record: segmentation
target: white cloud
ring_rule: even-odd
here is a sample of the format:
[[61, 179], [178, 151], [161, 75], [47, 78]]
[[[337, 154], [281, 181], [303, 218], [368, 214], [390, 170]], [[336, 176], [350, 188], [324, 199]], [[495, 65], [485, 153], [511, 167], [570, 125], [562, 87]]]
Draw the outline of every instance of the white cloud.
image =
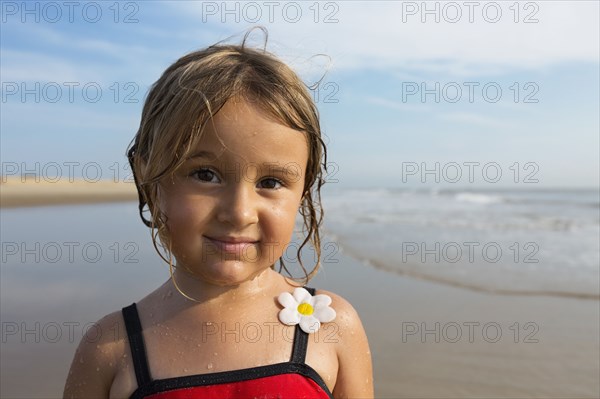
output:
[[[309, 58], [317, 54], [326, 54], [332, 57], [334, 70], [381, 70], [398, 75], [445, 74], [459, 76], [498, 75], [521, 69], [546, 67], [557, 63], [573, 61], [599, 62], [599, 2], [576, 2], [544, 1], [519, 3], [519, 17], [520, 21], [533, 12], [539, 23], [514, 23], [514, 2], [499, 2], [503, 15], [497, 23], [485, 22], [482, 12], [483, 6], [493, 2], [479, 2], [473, 13], [474, 23], [468, 23], [469, 8], [462, 2], [369, 2], [363, 1], [318, 3], [282, 2], [274, 10], [270, 24], [268, 2], [252, 2], [260, 7], [263, 16], [256, 23], [249, 19], [252, 10], [243, 11], [247, 4], [238, 2], [228, 4], [229, 9], [238, 3], [240, 23], [235, 23], [235, 13], [229, 14], [222, 10], [213, 15], [206, 15], [207, 3], [222, 9], [223, 2], [194, 2], [162, 2], [155, 7], [168, 7], [169, 23], [154, 24], [150, 18], [143, 19], [135, 28], [139, 35], [149, 38], [147, 44], [134, 46], [101, 39], [74, 36], [42, 25], [27, 26], [27, 30], [17, 34], [33, 37], [56, 48], [85, 53], [93, 52], [113, 60], [111, 69], [87, 61], [82, 69], [82, 61], [74, 57], [65, 58], [63, 54], [43, 54], [3, 48], [2, 76], [4, 80], [24, 81], [34, 79], [45, 81], [85, 81], [131, 75], [131, 70], [136, 70], [136, 76], [152, 82], [163, 67], [161, 60], [172, 60], [171, 48], [150, 46], [152, 38], [171, 38], [179, 48], [183, 42], [191, 44], [190, 50], [236, 34], [238, 42], [249, 27], [263, 23], [269, 31], [269, 49], [291, 64], [307, 82], [316, 81], [327, 69], [327, 59], [323, 57]], [[303, 14], [297, 23], [287, 22], [294, 8], [290, 7], [285, 17], [283, 10], [286, 4], [299, 4]], [[462, 16], [458, 23], [446, 21], [454, 15], [448, 4], [459, 4]], [[435, 23], [434, 15], [421, 13], [422, 3], [431, 9], [437, 5], [441, 22]], [[259, 43], [262, 38], [260, 31], [255, 31], [253, 43]], [[418, 7], [420, 11], [413, 15], [407, 14], [409, 7]], [[329, 14], [338, 23], [323, 23]], [[525, 8], [525, 4], [535, 4], [539, 8]], [[421, 17], [427, 17], [425, 24], [421, 22]], [[491, 7], [486, 15], [493, 16]]]
[[[45, 51], [24, 50], [2, 47], [2, 63], [0, 67], [3, 81], [14, 82], [24, 81], [53, 82], [93, 82], [104, 83], [113, 82], [117, 79], [126, 81], [130, 80], [134, 70], [136, 79], [143, 77], [154, 78], [161, 69], [156, 60], [167, 56], [165, 52], [170, 49], [159, 49], [140, 45], [132, 46], [114, 42], [106, 39], [90, 39], [83, 37], [75, 37], [68, 33], [38, 25], [28, 25], [25, 31], [18, 25], [11, 34], [31, 37], [46, 47]], [[64, 53], [69, 50], [72, 54]], [[155, 68], [156, 73], [152, 72]]]
[[[176, 9], [198, 21], [206, 20], [213, 29], [227, 29], [234, 34], [259, 23], [267, 26], [276, 48], [280, 46], [289, 54], [301, 54], [306, 57], [316, 53], [331, 54], [338, 69], [395, 69], [402, 68], [434, 72], [443, 71], [459, 76], [478, 74], [496, 74], [524, 68], [539, 68], [561, 62], [576, 61], [599, 62], [599, 3], [594, 1], [569, 2], [555, 1], [519, 2], [519, 23], [514, 23], [515, 11], [514, 2], [475, 2], [479, 5], [473, 9], [473, 24], [468, 21], [469, 8], [464, 6], [465, 2], [426, 2], [426, 6], [432, 10], [437, 4], [441, 22], [436, 23], [433, 15], [422, 15], [421, 10], [422, 2], [381, 2], [353, 1], [320, 3], [319, 23], [315, 23], [315, 3], [302, 3], [302, 18], [296, 23], [287, 23], [283, 15], [284, 1], [273, 14], [274, 24], [268, 21], [268, 7], [257, 1], [264, 16], [256, 23], [244, 17], [243, 2], [238, 13], [241, 23], [234, 23], [235, 12], [228, 14], [221, 9], [214, 15], [201, 15], [206, 2], [176, 2]], [[502, 14], [498, 22], [491, 23], [484, 20], [483, 9], [487, 6], [486, 19], [494, 18], [495, 12], [492, 3], [500, 5]], [[458, 4], [463, 17], [456, 24], [447, 21], [455, 16], [449, 3]], [[339, 23], [323, 24], [324, 16], [334, 11]], [[408, 15], [407, 8], [415, 5], [420, 10], [414, 15]], [[527, 16], [537, 19], [538, 23], [522, 23]], [[325, 4], [335, 4], [338, 9], [324, 9]], [[218, 9], [224, 3], [212, 2]], [[427, 18], [425, 23], [420, 22], [422, 16]]]
[[416, 112], [425, 112], [432, 115], [436, 118], [461, 124], [468, 124], [486, 127], [507, 127], [505, 122], [479, 114], [468, 112], [450, 112], [434, 113], [430, 106], [423, 104], [409, 104], [401, 102], [388, 100], [383, 98], [375, 97], [367, 97], [365, 102], [372, 104], [399, 111], [407, 112], [411, 113]]
[[[30, 102], [18, 103], [7, 103], [2, 106], [8, 111], [2, 122], [3, 134], [7, 136], [11, 135], [18, 136], [20, 130], [44, 131], [44, 129], [54, 132], [62, 132], [66, 130], [77, 131], [84, 131], [91, 128], [102, 129], [107, 132], [135, 131], [139, 123], [139, 113], [130, 113], [125, 109], [119, 113], [110, 111], [101, 104], [91, 104], [63, 103], [51, 104], [44, 102], [36, 103]], [[35, 118], [30, 117], [35, 114]], [[27, 121], [26, 125], [23, 121]]]
[[70, 60], [54, 56], [41, 54], [37, 52], [27, 51], [11, 50], [3, 49], [1, 70], [3, 82], [23, 82], [32, 81], [55, 82], [80, 82], [84, 81], [84, 76], [89, 75], [90, 71], [83, 71], [78, 67], [77, 63]]

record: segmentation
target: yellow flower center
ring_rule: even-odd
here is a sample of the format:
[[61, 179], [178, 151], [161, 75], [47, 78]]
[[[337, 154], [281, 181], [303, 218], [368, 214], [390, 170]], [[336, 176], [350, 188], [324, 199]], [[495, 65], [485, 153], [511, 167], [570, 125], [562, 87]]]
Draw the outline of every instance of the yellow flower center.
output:
[[309, 316], [313, 314], [314, 310], [312, 306], [308, 303], [303, 303], [299, 304], [297, 309], [300, 314], [304, 316]]

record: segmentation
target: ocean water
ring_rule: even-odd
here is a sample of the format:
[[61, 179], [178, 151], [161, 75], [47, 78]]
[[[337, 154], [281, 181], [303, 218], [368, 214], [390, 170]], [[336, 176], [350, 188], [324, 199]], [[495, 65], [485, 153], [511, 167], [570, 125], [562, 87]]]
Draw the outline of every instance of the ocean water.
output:
[[475, 290], [503, 294], [534, 295], [554, 295], [598, 299], [600, 292], [600, 208], [598, 189], [558, 190], [545, 189], [525, 190], [381, 189], [335, 189], [323, 194], [323, 205], [325, 212], [324, 228], [337, 249], [370, 265], [393, 272]]

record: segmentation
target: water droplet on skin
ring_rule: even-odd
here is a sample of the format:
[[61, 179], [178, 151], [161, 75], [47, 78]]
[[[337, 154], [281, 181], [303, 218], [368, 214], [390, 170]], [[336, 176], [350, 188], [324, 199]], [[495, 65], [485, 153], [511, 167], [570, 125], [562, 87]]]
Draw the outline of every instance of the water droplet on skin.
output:
[[96, 349], [100, 349], [100, 345], [96, 345]]
[[198, 347], [200, 347], [202, 345], [198, 343], [197, 346]]
[[109, 367], [112, 367], [113, 365], [113, 363], [111, 362], [109, 362]]
[[219, 354], [216, 352], [214, 352], [214, 356], [217, 356]]
[[100, 370], [99, 366], [98, 368], [97, 366], [96, 371], [99, 372]]
[[149, 315], [151, 319], [153, 317], [153, 313], [151, 313]]
[[172, 291], [168, 291], [166, 295], [168, 299], [169, 298], [172, 297]]
[[212, 363], [208, 363], [207, 365], [207, 369], [209, 369], [209, 370], [213, 368], [213, 364]]
[[186, 374], [188, 371], [188, 369], [187, 368], [183, 368], [183, 370]]
[[127, 358], [127, 354], [123, 354], [123, 358]]
[[80, 364], [83, 364], [84, 363], [84, 359], [81, 357], [79, 361]]

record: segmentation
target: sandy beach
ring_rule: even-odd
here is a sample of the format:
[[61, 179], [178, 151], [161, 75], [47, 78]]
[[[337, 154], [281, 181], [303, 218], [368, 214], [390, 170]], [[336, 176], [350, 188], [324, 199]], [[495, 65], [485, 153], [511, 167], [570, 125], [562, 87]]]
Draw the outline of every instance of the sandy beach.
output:
[[117, 182], [106, 180], [93, 181], [81, 179], [70, 181], [66, 178], [61, 178], [56, 181], [40, 178], [36, 179], [32, 175], [26, 178], [12, 177], [2, 177], [0, 181], [0, 208], [51, 205], [106, 202], [112, 202], [134, 200], [138, 197], [133, 183]]
[[[348, 299], [360, 314], [369, 338], [374, 364], [376, 398], [600, 398], [600, 333], [599, 318], [600, 304], [598, 300], [547, 296], [523, 296], [486, 293], [400, 275], [366, 265], [342, 251], [329, 259], [309, 285], [338, 293]], [[79, 264], [66, 265], [67, 280], [59, 276], [40, 281], [39, 273], [57, 274], [40, 265], [18, 264], [3, 264], [2, 293], [3, 322], [16, 326], [54, 323], [58, 326], [76, 322], [85, 325], [152, 290], [155, 283], [167, 279], [169, 274], [152, 251], [141, 248], [142, 257], [139, 263], [126, 265], [110, 264], [108, 268], [83, 268]], [[66, 329], [58, 341], [33, 340], [31, 335], [5, 334], [3, 327], [1, 394], [3, 398], [59, 398], [77, 342], [67, 340]], [[3, 229], [15, 228], [15, 221], [23, 217], [16, 206], [66, 203], [135, 200], [133, 185], [98, 183], [17, 185], [2, 183]], [[65, 226], [78, 234], [86, 230], [84, 217], [105, 219], [115, 211], [100, 205], [96, 215], [91, 215], [86, 204], [81, 218], [74, 217], [82, 227]], [[119, 234], [128, 235], [129, 219], [117, 215], [104, 223]], [[136, 216], [136, 204], [121, 206], [132, 219]], [[31, 299], [30, 295], [38, 290], [48, 297], [46, 301]], [[138, 241], [150, 248], [149, 238], [144, 230]], [[77, 212], [77, 207], [59, 207], [63, 214]], [[143, 275], [144, 279], [131, 286], [131, 280]], [[120, 239], [105, 228], [112, 241]], [[60, 217], [45, 213], [44, 218]]]
[[361, 315], [369, 338], [374, 361], [376, 397], [381, 398], [598, 398], [600, 394], [599, 302], [595, 300], [504, 295], [482, 293], [393, 274], [367, 266], [341, 253], [338, 263], [327, 264], [314, 281], [314, 285], [328, 289], [349, 298]]

